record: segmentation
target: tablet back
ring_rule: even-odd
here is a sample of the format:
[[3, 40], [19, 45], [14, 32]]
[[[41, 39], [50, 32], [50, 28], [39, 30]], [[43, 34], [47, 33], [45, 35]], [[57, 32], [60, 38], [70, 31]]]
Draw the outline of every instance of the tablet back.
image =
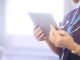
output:
[[48, 13], [29, 13], [30, 16], [34, 24], [36, 24], [42, 28], [45, 34], [45, 35], [49, 35], [50, 27], [51, 23], [54, 27], [58, 27], [52, 15]]

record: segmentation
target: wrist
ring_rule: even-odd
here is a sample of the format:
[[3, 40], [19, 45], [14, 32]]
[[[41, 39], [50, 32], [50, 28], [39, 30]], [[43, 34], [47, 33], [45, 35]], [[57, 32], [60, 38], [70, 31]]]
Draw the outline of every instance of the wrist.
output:
[[77, 55], [80, 56], [80, 47], [79, 43], [76, 47], [76, 49], [71, 51], [72, 53]]
[[68, 49], [71, 51], [76, 51], [77, 47], [78, 49], [78, 44], [74, 42], [72, 43], [71, 43]]
[[71, 52], [72, 53], [77, 55], [80, 56], [80, 45], [74, 42], [74, 44], [71, 44], [70, 48], [69, 49]]

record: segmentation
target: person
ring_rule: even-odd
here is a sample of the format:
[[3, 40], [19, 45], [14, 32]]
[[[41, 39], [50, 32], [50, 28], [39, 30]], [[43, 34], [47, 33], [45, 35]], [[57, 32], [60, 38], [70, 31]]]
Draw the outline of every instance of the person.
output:
[[[57, 29], [54, 27], [52, 26], [54, 25], [50, 25], [50, 29], [49, 38], [47, 35], [46, 37], [42, 29], [40, 29], [42, 28], [37, 25], [35, 25], [34, 30], [34, 35], [37, 39], [37, 40], [41, 41], [45, 41], [54, 52], [59, 55], [60, 59], [65, 60], [80, 60], [80, 7], [79, 7], [75, 9], [70, 12], [64, 19], [60, 27], [62, 28]], [[79, 4], [80, 0], [73, 0], [73, 2], [77, 4], [78, 2]]]

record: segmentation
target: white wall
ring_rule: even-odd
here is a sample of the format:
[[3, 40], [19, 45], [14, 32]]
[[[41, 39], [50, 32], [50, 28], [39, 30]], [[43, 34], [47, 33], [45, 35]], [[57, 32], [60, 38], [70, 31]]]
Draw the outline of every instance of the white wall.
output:
[[4, 29], [4, 17], [2, 16], [4, 16], [3, 12], [4, 14], [2, 5], [4, 4], [3, 1], [4, 0], [0, 0], [0, 45], [2, 45], [3, 38], [1, 37], [3, 37]]
[[[12, 0], [6, 0], [4, 1], [4, 0], [0, 0], [0, 3], [1, 5], [0, 5], [0, 10], [2, 10], [2, 11], [0, 11], [1, 14], [1, 16], [0, 16], [0, 23], [1, 25], [0, 25], [0, 29], [1, 31], [0, 31], [0, 43], [2, 47], [6, 48], [4, 50], [2, 55], [2, 60], [58, 60], [58, 56], [57, 56], [50, 50], [49, 47], [46, 45], [46, 43], [43, 42], [38, 42], [38, 41], [36, 41], [36, 39], [32, 35], [28, 36], [28, 35], [24, 35], [25, 33], [24, 31], [26, 31], [26, 30], [24, 30], [26, 28], [26, 24], [23, 23], [23, 21], [21, 21], [19, 22], [19, 20], [17, 21], [17, 19], [15, 20], [15, 18], [14, 17], [18, 17], [19, 19], [21, 20], [21, 18], [19, 18], [19, 17], [22, 16], [21, 14], [25, 14], [25, 17], [26, 17], [26, 13], [25, 12], [23, 13], [23, 11], [22, 10], [17, 10], [19, 8], [21, 7], [25, 9], [26, 6], [23, 7], [21, 5], [20, 6], [18, 5], [17, 6], [15, 5], [15, 7], [14, 7], [14, 4], [12, 5], [12, 3], [10, 3], [6, 5], [7, 6], [8, 5], [8, 7], [12, 8], [12, 11], [10, 10], [7, 11], [8, 14], [10, 14], [10, 15], [8, 15], [9, 21], [8, 22], [10, 22], [11, 21], [12, 23], [9, 23], [9, 25], [8, 26], [11, 27], [8, 29], [5, 27], [6, 26], [5, 22], [6, 22], [6, 20], [4, 20], [5, 18], [4, 17], [5, 17], [5, 15], [3, 15], [4, 14], [4, 9], [3, 8], [5, 4], [4, 3], [6, 1], [7, 2], [11, 1], [14, 2], [14, 0], [13, 1]], [[16, 27], [16, 25], [17, 23], [15, 24], [15, 23], [13, 23], [14, 22], [14, 20], [17, 21], [18, 23], [22, 23], [23, 25], [25, 25], [25, 27], [23, 27], [21, 28], [20, 26], [22, 25], [20, 25], [19, 27], [20, 29], [24, 28], [23, 31], [22, 30], [19, 30], [17, 27], [19, 26], [17, 25], [17, 27]], [[48, 8], [46, 7], [46, 9], [43, 9], [44, 11], [46, 11], [46, 9], [51, 8], [49, 9], [51, 13], [53, 9], [52, 9], [53, 7], [50, 7], [46, 4], [48, 6]], [[12, 32], [9, 36], [8, 34], [5, 34], [5, 28], [7, 29], [8, 32]], [[20, 35], [18, 34], [17, 36], [15, 33], [21, 32], [21, 34], [23, 33], [23, 35]], [[57, 22], [59, 18], [61, 19], [60, 16], [58, 15], [58, 13], [55, 15], [59, 17], [58, 19], [56, 18], [57, 19]], [[16, 1], [20, 4], [22, 3], [18, 1], [22, 1], [22, 0], [15, 0]], [[15, 11], [14, 10], [17, 10], [18, 13], [15, 15]], [[15, 30], [17, 30], [16, 32], [12, 29], [11, 28], [15, 28]], [[24, 18], [24, 15], [23, 15], [22, 20]], [[59, 10], [59, 8], [57, 7], [57, 10]], [[11, 21], [12, 19], [13, 18], [13, 21]], [[56, 0], [56, 3], [58, 0]], [[21, 14], [20, 14], [20, 11], [21, 11]], [[11, 14], [14, 14], [14, 15], [11, 15]], [[50, 5], [52, 6], [53, 4]], [[16, 7], [16, 9], [14, 9]], [[26, 10], [23, 10], [26, 11], [27, 9]], [[19, 14], [21, 15], [19, 16]], [[10, 28], [11, 30], [9, 30]], [[49, 0], [46, 0], [49, 1]], [[53, 1], [53, 0], [50, 0]], [[57, 5], [57, 4], [54, 4]], [[31, 8], [30, 9], [32, 10]], [[17, 8], [17, 7], [19, 7]], [[15, 27], [14, 26], [15, 25]], [[25, 0], [26, 1], [26, 0]], [[43, 1], [43, 0], [42, 0]], [[38, 1], [37, 1], [38, 2]], [[44, 1], [45, 2], [45, 1]], [[52, 2], [51, 3], [52, 3]], [[55, 2], [54, 2], [55, 3]], [[17, 3], [16, 3], [17, 4]], [[37, 4], [37, 3], [36, 3]], [[43, 4], [44, 4], [44, 3]], [[25, 4], [24, 5], [25, 5]], [[12, 5], [12, 6], [11, 5]], [[56, 8], [56, 7], [55, 8]], [[2, 9], [3, 9], [3, 10]], [[35, 9], [34, 9], [35, 10]], [[39, 9], [38, 9], [39, 10]], [[51, 9], [51, 10], [50, 10]], [[56, 10], [55, 10], [56, 11]], [[10, 12], [9, 11], [10, 11]], [[8, 12], [9, 12], [9, 13]], [[54, 13], [54, 12], [53, 12]], [[14, 16], [14, 17], [13, 17]], [[12, 18], [11, 18], [12, 17]], [[7, 23], [8, 24], [8, 23]], [[13, 24], [13, 25], [12, 24]], [[12, 26], [11, 25], [12, 25]], [[16, 28], [15, 27], [16, 27]], [[17, 28], [17, 29], [16, 29]], [[17, 29], [18, 29], [18, 30]], [[13, 31], [13, 32], [12, 32]], [[23, 33], [24, 32], [24, 33]]]

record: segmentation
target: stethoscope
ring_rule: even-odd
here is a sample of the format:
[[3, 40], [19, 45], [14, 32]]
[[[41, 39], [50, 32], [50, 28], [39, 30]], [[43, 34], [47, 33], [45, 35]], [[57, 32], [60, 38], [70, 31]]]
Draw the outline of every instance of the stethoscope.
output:
[[[64, 25], [62, 24], [61, 28], [64, 28], [67, 24], [70, 24], [68, 25], [67, 33], [69, 33], [70, 35], [73, 35], [73, 33], [80, 29], [80, 26], [77, 27], [75, 30], [72, 31], [73, 27], [80, 20], [80, 16], [78, 16], [78, 18], [75, 20], [75, 17], [76, 17], [78, 10], [80, 8], [80, 5], [79, 7], [74, 14], [73, 18], [72, 18], [71, 22], [69, 22], [69, 20], [66, 22], [66, 24]], [[64, 57], [64, 50], [65, 50], [65, 48], [63, 48], [63, 52], [62, 52], [62, 55], [60, 59], [63, 60], [63, 57]], [[75, 20], [75, 21], [74, 20]], [[74, 23], [73, 22], [74, 22]]]

